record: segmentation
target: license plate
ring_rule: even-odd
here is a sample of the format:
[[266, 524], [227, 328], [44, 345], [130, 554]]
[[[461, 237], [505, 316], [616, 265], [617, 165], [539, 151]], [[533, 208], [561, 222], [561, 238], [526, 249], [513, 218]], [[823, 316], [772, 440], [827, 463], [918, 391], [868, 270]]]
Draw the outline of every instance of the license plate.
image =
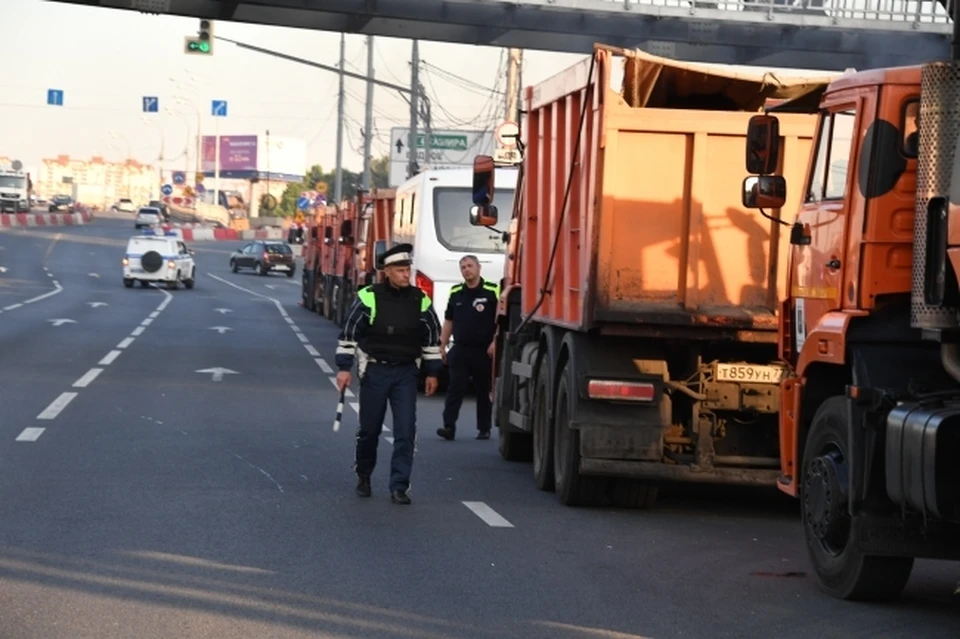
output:
[[769, 384], [779, 384], [786, 372], [785, 368], [777, 366], [744, 364], [717, 364], [715, 378], [719, 382], [741, 382]]
[[288, 270], [289, 267], [286, 265], [276, 265], [273, 267], [277, 270], [281, 270], [285, 271]]
[[144, 273], [144, 269], [140, 268], [131, 268], [129, 269], [131, 273]]

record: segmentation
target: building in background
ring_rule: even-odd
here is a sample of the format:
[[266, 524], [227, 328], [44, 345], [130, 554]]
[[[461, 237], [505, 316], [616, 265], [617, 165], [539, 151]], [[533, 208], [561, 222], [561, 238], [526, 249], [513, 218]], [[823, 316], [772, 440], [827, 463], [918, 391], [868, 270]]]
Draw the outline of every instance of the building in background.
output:
[[99, 156], [94, 156], [88, 160], [61, 155], [56, 158], [43, 159], [35, 174], [31, 173], [35, 194], [44, 198], [50, 198], [58, 194], [70, 195], [82, 203], [102, 210], [111, 206], [121, 198], [129, 198], [137, 206], [159, 197], [160, 182], [158, 169], [151, 165], [145, 165], [131, 158], [123, 162], [110, 162]]

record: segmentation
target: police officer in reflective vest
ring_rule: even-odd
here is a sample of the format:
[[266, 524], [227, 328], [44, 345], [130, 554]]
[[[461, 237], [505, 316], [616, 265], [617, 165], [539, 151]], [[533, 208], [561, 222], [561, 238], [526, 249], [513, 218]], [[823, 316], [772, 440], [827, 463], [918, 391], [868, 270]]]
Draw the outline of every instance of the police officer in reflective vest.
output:
[[489, 439], [491, 428], [490, 382], [499, 288], [495, 283], [486, 281], [480, 275], [479, 259], [473, 255], [467, 255], [460, 259], [460, 267], [464, 282], [451, 288], [441, 335], [441, 353], [444, 353], [452, 334], [455, 344], [445, 356], [449, 370], [449, 385], [445, 399], [445, 408], [443, 414], [443, 426], [436, 431], [442, 439], [451, 440], [455, 438], [456, 424], [469, 381], [472, 377], [476, 393], [477, 439]]
[[341, 391], [349, 386], [354, 359], [359, 359], [360, 392], [359, 425], [356, 444], [355, 469], [358, 476], [357, 495], [368, 498], [371, 493], [370, 477], [376, 465], [378, 444], [389, 400], [393, 421], [394, 448], [392, 457], [389, 485], [392, 502], [410, 505], [409, 490], [416, 436], [416, 404], [421, 358], [428, 376], [425, 385], [426, 395], [433, 395], [437, 386], [437, 377], [442, 369], [440, 350], [440, 324], [430, 299], [421, 289], [410, 285], [412, 244], [400, 244], [383, 253], [379, 265], [386, 274], [385, 281], [361, 289], [347, 316], [336, 351], [337, 385]]

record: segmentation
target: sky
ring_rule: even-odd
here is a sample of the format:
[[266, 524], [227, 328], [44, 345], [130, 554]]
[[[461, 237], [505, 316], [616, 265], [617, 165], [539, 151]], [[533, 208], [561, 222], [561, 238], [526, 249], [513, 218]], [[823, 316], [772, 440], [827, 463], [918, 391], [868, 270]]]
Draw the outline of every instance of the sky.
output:
[[[140, 162], [156, 164], [163, 139], [166, 158], [181, 154], [189, 139], [191, 158], [195, 148], [197, 108], [175, 104], [174, 96], [189, 99], [201, 109], [201, 134], [213, 135], [210, 99], [226, 99], [230, 103], [228, 117], [220, 119], [220, 135], [265, 134], [306, 140], [308, 165], [321, 164], [326, 171], [335, 167], [338, 75], [218, 42], [211, 57], [184, 54], [184, 36], [196, 34], [199, 20], [33, 0], [0, 0], [0, 16], [8, 62], [0, 79], [0, 155], [20, 159], [26, 167], [36, 166], [41, 159], [64, 154], [84, 158], [97, 154], [117, 162], [130, 154]], [[421, 79], [434, 104], [434, 129], [494, 129], [503, 114], [502, 96], [491, 100], [491, 90], [506, 83], [500, 76], [505, 49], [420, 41]], [[215, 34], [334, 66], [339, 63], [339, 33], [217, 21]], [[362, 131], [366, 82], [347, 77], [343, 166], [352, 171], [362, 170]], [[374, 96], [373, 157], [387, 155], [391, 126], [409, 126], [409, 106], [397, 92], [377, 87]], [[409, 87], [411, 40], [377, 37], [374, 44], [376, 78]], [[524, 53], [522, 84], [537, 83], [582, 60], [582, 55], [533, 51]], [[365, 75], [367, 66], [365, 36], [346, 35], [346, 70]], [[170, 106], [178, 113], [142, 113], [142, 96], [159, 96], [161, 111]], [[63, 89], [65, 107], [47, 106], [45, 97], [49, 88]], [[164, 164], [167, 169], [185, 165], [182, 157]]]

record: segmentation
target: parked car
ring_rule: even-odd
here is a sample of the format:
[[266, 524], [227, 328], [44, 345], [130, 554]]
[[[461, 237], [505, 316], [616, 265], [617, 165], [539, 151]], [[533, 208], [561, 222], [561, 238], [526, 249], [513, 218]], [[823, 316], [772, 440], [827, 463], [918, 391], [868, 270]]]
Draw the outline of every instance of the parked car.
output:
[[293, 278], [296, 270], [295, 257], [289, 245], [282, 241], [268, 241], [264, 240], [250, 243], [240, 249], [231, 255], [229, 263], [232, 271], [237, 273], [240, 268], [252, 268], [260, 275], [266, 275], [271, 271], [285, 272], [288, 278]]

